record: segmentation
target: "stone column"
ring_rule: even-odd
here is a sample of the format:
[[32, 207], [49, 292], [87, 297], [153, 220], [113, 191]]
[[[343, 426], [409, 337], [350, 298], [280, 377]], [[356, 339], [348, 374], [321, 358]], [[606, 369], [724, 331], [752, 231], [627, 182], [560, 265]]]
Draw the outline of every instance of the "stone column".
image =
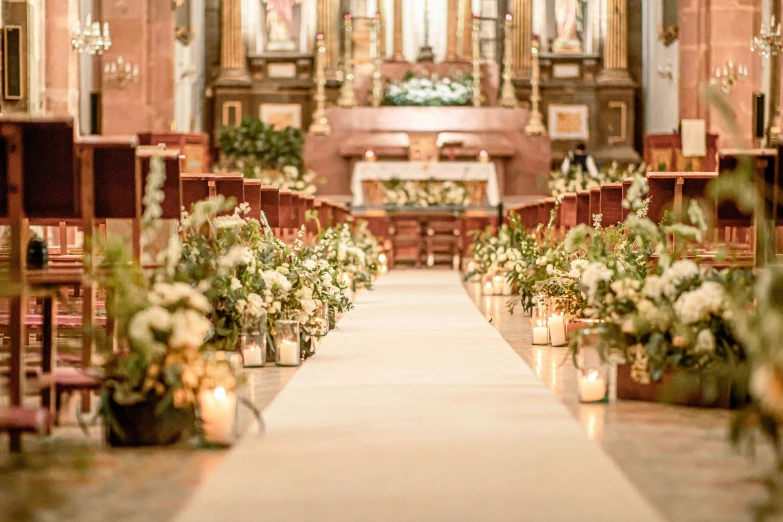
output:
[[336, 30], [337, 18], [336, 8], [340, 8], [338, 0], [318, 0], [317, 5], [317, 32], [323, 34], [327, 47], [324, 59], [324, 67], [327, 71], [332, 70], [337, 68], [339, 60], [339, 45], [340, 39]]
[[396, 61], [406, 61], [403, 52], [403, 0], [394, 0], [394, 33], [393, 60]]
[[[769, 58], [770, 62], [770, 82], [769, 92], [770, 96], [769, 115], [769, 124], [766, 130], [767, 136], [767, 144], [774, 145], [781, 143], [781, 59], [780, 52]], [[772, 0], [770, 7], [770, 15], [778, 21], [781, 20], [781, 0]]]
[[222, 83], [228, 82], [249, 83], [250, 79], [247, 67], [245, 49], [242, 30], [242, 5], [241, 0], [223, 0], [222, 7], [221, 49], [221, 67], [218, 81]]
[[473, 19], [472, 4], [471, 0], [462, 0], [462, 22], [463, 28], [462, 32], [463, 36], [462, 47], [462, 53], [461, 58], [469, 62], [472, 58], [472, 27]]
[[72, 29], [78, 18], [78, 2], [74, 0], [46, 0], [45, 47], [44, 55], [45, 67], [45, 82], [44, 107], [46, 112], [55, 116], [73, 116], [75, 121], [75, 128], [79, 128], [78, 122], [79, 106], [79, 55], [71, 49], [70, 39]]
[[532, 40], [533, 7], [532, 0], [513, 0], [512, 9], [512, 13], [515, 19], [516, 28], [513, 33], [512, 46], [512, 54], [514, 73], [516, 77], [529, 77], [532, 61], [531, 48]]
[[612, 81], [625, 80], [630, 81], [630, 76], [627, 67], [627, 0], [606, 0], [607, 9], [606, 36], [604, 50], [604, 69], [599, 77], [599, 81]]
[[447, 62], [453, 62], [457, 61], [457, 40], [458, 18], [458, 0], [447, 0], [447, 44], [445, 60]]

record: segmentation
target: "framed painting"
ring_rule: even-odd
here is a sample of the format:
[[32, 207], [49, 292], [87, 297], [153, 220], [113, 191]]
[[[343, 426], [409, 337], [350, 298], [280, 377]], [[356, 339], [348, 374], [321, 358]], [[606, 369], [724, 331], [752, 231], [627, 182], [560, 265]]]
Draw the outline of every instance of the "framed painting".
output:
[[302, 124], [302, 115], [301, 117], [302, 107], [298, 104], [274, 104], [266, 103], [259, 106], [259, 117], [262, 122], [273, 125], [276, 129], [280, 130], [288, 127], [301, 128]]
[[550, 104], [548, 107], [548, 119], [549, 133], [552, 140], [587, 140], [589, 137], [589, 128], [588, 124], [589, 110], [588, 105], [576, 105]]

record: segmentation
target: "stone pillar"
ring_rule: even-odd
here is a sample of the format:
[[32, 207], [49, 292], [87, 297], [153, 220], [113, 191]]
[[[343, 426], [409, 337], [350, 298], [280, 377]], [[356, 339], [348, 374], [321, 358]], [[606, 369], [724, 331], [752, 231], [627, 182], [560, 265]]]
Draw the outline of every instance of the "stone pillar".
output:
[[327, 47], [324, 59], [324, 67], [327, 71], [332, 70], [337, 68], [339, 61], [339, 45], [340, 39], [336, 27], [338, 18], [337, 13], [337, 9], [339, 9], [339, 2], [336, 0], [318, 0], [317, 7], [317, 32], [323, 34]]
[[447, 62], [453, 62], [457, 61], [457, 41], [458, 19], [458, 0], [447, 0], [447, 44], [445, 60]]
[[627, 69], [627, 41], [628, 37], [627, 30], [627, 0], [606, 0], [607, 9], [606, 32], [604, 51], [604, 68], [598, 79], [600, 81], [630, 81], [630, 75]]
[[241, 0], [223, 0], [222, 7], [221, 60], [221, 67], [218, 82], [223, 83], [249, 83], [250, 79], [247, 68], [245, 48], [242, 29], [242, 5]]
[[45, 49], [44, 53], [45, 69], [45, 79], [44, 108], [46, 112], [55, 116], [72, 116], [75, 121], [75, 127], [79, 128], [78, 122], [79, 106], [79, 55], [71, 49], [71, 31], [78, 18], [78, 0], [46, 0]]
[[532, 34], [533, 12], [532, 0], [513, 0], [512, 11], [515, 20], [516, 28], [513, 33], [512, 46], [512, 62], [515, 76], [520, 77], [530, 77], [532, 58], [531, 50], [532, 42]]
[[472, 29], [473, 19], [472, 4], [471, 0], [462, 0], [462, 25], [463, 27], [462, 32], [463, 36], [462, 47], [462, 59], [468, 61], [472, 60]]
[[403, 52], [403, 0], [394, 0], [394, 32], [393, 59], [395, 61], [406, 61]]
[[[769, 122], [766, 130], [767, 136], [767, 143], [770, 145], [781, 144], [781, 140], [781, 59], [780, 52], [769, 58], [770, 62], [770, 83], [769, 92], [770, 96], [769, 115]], [[772, 0], [770, 6], [770, 16], [775, 18], [776, 21], [781, 21], [781, 0]], [[761, 23], [768, 23], [765, 20]]]

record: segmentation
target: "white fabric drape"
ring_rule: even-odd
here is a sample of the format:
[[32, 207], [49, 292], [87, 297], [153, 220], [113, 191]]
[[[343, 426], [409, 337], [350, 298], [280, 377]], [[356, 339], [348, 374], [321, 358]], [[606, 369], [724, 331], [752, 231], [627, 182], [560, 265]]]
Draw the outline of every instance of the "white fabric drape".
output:
[[[425, 44], [425, 9], [424, 0], [403, 0], [403, 50], [406, 60], [414, 63], [418, 57], [420, 48]], [[441, 61], [445, 56], [446, 52], [447, 14], [447, 0], [428, 0], [429, 15], [429, 44], [433, 49], [437, 61]]]

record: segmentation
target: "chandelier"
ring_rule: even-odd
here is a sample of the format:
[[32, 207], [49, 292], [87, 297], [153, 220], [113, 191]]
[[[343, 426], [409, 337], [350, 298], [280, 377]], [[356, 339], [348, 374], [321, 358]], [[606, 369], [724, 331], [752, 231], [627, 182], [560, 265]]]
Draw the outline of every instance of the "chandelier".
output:
[[138, 65], [133, 65], [129, 62], [125, 62], [123, 57], [119, 56], [116, 60], [105, 64], [104, 69], [104, 76], [108, 81], [112, 81], [122, 89], [129, 83], [137, 80], [139, 75], [139, 69]]
[[777, 55], [783, 43], [781, 39], [781, 23], [775, 24], [776, 20], [772, 15], [768, 29], [762, 27], [759, 35], [751, 37], [750, 48], [752, 52], [758, 50], [762, 57], [767, 58]]
[[730, 59], [725, 66], [716, 68], [714, 77], [711, 81], [712, 86], [713, 85], [719, 86], [725, 94], [730, 94], [734, 85], [740, 81], [748, 78], [748, 70], [746, 66], [741, 64], [735, 65]]
[[102, 27], [99, 22], [93, 22], [91, 14], [87, 14], [84, 30], [79, 23], [74, 27], [71, 40], [72, 48], [80, 53], [87, 53], [91, 55], [101, 55], [112, 46], [108, 23], [104, 23]]

